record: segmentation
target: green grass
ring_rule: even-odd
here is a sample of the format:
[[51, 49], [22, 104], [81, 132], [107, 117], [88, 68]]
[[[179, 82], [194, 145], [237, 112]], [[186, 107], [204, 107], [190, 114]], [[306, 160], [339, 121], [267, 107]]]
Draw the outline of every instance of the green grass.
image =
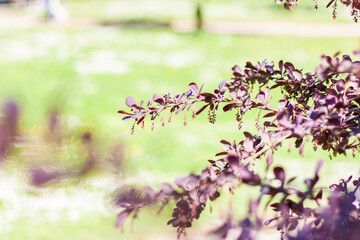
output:
[[163, 217], [157, 217], [156, 221], [154, 221], [153, 216], [157, 211], [149, 211], [140, 215], [141, 218], [134, 223], [133, 230], [132, 232], [130, 224], [125, 224], [123, 233], [121, 230], [114, 227], [114, 217], [95, 214], [84, 216], [80, 219], [76, 221], [70, 221], [66, 219], [62, 219], [52, 222], [29, 223], [29, 219], [22, 219], [17, 222], [13, 230], [1, 235], [0, 239], [18, 239], [43, 240], [82, 239], [96, 240], [101, 239], [107, 240], [124, 239], [124, 235], [128, 239], [153, 239], [157, 237], [156, 232], [160, 232], [164, 235], [168, 235], [170, 239], [176, 239], [169, 226], [166, 226], [166, 219]]
[[[128, 146], [129, 158], [135, 161], [132, 168], [135, 172], [139, 165], [154, 171], [183, 172], [200, 170], [206, 164], [203, 160], [212, 157], [215, 152], [209, 152], [208, 148], [220, 150], [218, 143], [221, 138], [230, 139], [238, 136], [232, 114], [219, 114], [219, 121], [213, 126], [206, 123], [205, 116], [199, 120], [189, 120], [189, 126], [182, 127], [182, 116], [174, 117], [175, 121], [162, 129], [157, 121], [154, 133], [146, 125], [146, 130], [136, 129], [134, 137], [130, 135], [131, 122], [121, 121], [121, 115], [117, 114], [117, 110], [126, 108], [124, 101], [129, 94], [140, 100], [148, 100], [154, 93], [161, 94], [169, 92], [173, 94], [187, 90], [187, 84], [194, 81], [200, 84], [205, 83], [205, 90], [212, 90], [220, 81], [231, 78], [231, 67], [235, 64], [244, 65], [246, 60], [254, 61], [267, 59], [277, 61], [281, 59], [290, 61], [306, 71], [311, 71], [318, 62], [321, 54], [332, 54], [339, 50], [347, 54], [357, 47], [357, 38], [313, 38], [240, 36], [201, 34], [179, 34], [163, 31], [122, 30], [109, 28], [99, 28], [88, 31], [63, 30], [33, 31], [9, 31], [0, 33], [0, 51], [5, 55], [0, 61], [2, 67], [0, 96], [4, 99], [8, 97], [19, 99], [23, 112], [22, 116], [23, 126], [30, 129], [43, 124], [46, 116], [51, 109], [56, 108], [66, 115], [76, 119], [75, 123], [84, 129], [93, 129], [95, 135], [101, 140], [99, 144], [107, 144], [118, 138]], [[81, 65], [88, 66], [92, 69], [101, 63], [114, 64], [113, 69], [126, 65], [126, 71], [122, 74], [100, 73], [94, 74], [78, 73], [75, 67]], [[19, 48], [36, 56], [26, 60], [18, 60], [23, 52], [15, 53], [8, 46], [14, 40], [18, 41]], [[43, 48], [37, 40], [41, 36], [53, 41], [53, 45]], [[60, 36], [61, 41], [52, 40]], [[206, 138], [201, 136], [206, 133]]]
[[[207, 159], [214, 159], [214, 154], [222, 150], [219, 144], [220, 139], [241, 140], [242, 134], [238, 130], [232, 113], [219, 113], [215, 125], [208, 124], [205, 115], [191, 121], [188, 114], [188, 127], [183, 126], [183, 115], [174, 117], [172, 122], [164, 127], [157, 121], [154, 131], [150, 131], [148, 122], [144, 131], [139, 128], [130, 136], [131, 122], [121, 120], [121, 116], [115, 112], [120, 109], [126, 109], [124, 102], [126, 97], [130, 95], [139, 100], [147, 100], [155, 93], [160, 94], [169, 92], [173, 94], [187, 90], [188, 83], [193, 82], [200, 84], [205, 83], [205, 91], [211, 91], [221, 80], [231, 79], [231, 67], [235, 64], [244, 65], [247, 60], [253, 61], [272, 60], [276, 62], [282, 59], [293, 62], [297, 67], [311, 72], [318, 62], [322, 54], [333, 54], [338, 51], [349, 53], [358, 47], [358, 38], [299, 38], [287, 36], [270, 37], [221, 35], [203, 33], [191, 34], [183, 34], [160, 30], [123, 29], [99, 27], [80, 30], [43, 27], [39, 29], [27, 30], [1, 30], [0, 35], [0, 99], [4, 100], [10, 97], [18, 100], [21, 104], [22, 114], [21, 126], [27, 132], [40, 135], [47, 115], [53, 108], [57, 109], [74, 125], [73, 134], [89, 129], [93, 131], [99, 148], [105, 148], [118, 140], [124, 145], [126, 152], [126, 168], [123, 173], [124, 178], [114, 182], [114, 186], [125, 179], [133, 178], [138, 180], [137, 184], [146, 185], [155, 185], [164, 181], [171, 181], [177, 177], [192, 172], [198, 172], [207, 165]], [[142, 239], [146, 235], [164, 231], [166, 235], [175, 233], [170, 227], [163, 227], [172, 209], [168, 209], [163, 216], [153, 220], [154, 211], [144, 211], [139, 223], [135, 223], [135, 233], [129, 233], [129, 224], [125, 235], [120, 235], [119, 231], [113, 228], [114, 216], [96, 213], [83, 217], [76, 221], [61, 220], [57, 222], [40, 223], [32, 222], [30, 217], [18, 219], [12, 226], [12, 230], [0, 235], [2, 239]], [[298, 175], [301, 183], [304, 177], [311, 177], [311, 171], [319, 158], [327, 158], [327, 153], [313, 152], [309, 143], [306, 158], [300, 158], [295, 149], [288, 153], [285, 148], [278, 153], [276, 163], [284, 165], [292, 175]], [[333, 181], [357, 169], [356, 160], [337, 158], [328, 163], [322, 173], [325, 179]], [[250, 195], [248, 190], [237, 192], [235, 208], [241, 212]], [[255, 131], [253, 124], [256, 114], [251, 114], [245, 119], [244, 130]], [[214, 204], [214, 209], [228, 203], [227, 197]], [[111, 193], [112, 185], [107, 189], [103, 189], [107, 194]], [[83, 11], [91, 11], [93, 2], [90, 2], [89, 8]], [[80, 16], [89, 13], [76, 10]], [[333, 170], [340, 167], [345, 168], [342, 172]], [[342, 166], [342, 161], [348, 161], [346, 167]], [[216, 218], [217, 214], [216, 209], [211, 217]], [[263, 170], [265, 166], [260, 163], [259, 168]], [[210, 215], [206, 213], [203, 219]]]

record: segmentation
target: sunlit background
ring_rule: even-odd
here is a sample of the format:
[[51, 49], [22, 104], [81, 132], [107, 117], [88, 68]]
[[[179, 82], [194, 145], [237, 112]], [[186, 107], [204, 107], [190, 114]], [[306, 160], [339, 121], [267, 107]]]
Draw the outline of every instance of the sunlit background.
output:
[[[1, 117], [6, 119], [6, 108], [15, 109], [19, 120], [16, 141], [0, 168], [0, 239], [88, 239], [176, 239], [176, 230], [166, 224], [171, 214], [171, 207], [166, 208], [160, 215], [156, 215], [157, 207], [143, 210], [133, 224], [128, 220], [122, 231], [113, 227], [118, 210], [112, 205], [113, 194], [116, 189], [134, 186], [151, 186], [156, 188], [161, 182], [171, 182], [178, 177], [191, 173], [197, 173], [207, 166], [207, 159], [215, 159], [214, 153], [221, 152], [220, 139], [239, 140], [244, 136], [237, 128], [234, 114], [219, 114], [215, 125], [209, 124], [205, 115], [192, 120], [190, 113], [184, 128], [184, 114], [174, 117], [171, 123], [167, 122], [168, 115], [164, 113], [165, 127], [157, 121], [153, 132], [149, 123], [145, 123], [145, 130], [137, 127], [131, 136], [132, 121], [121, 121], [122, 116], [116, 113], [120, 109], [126, 109], [125, 98], [132, 95], [138, 100], [147, 100], [155, 94], [178, 93], [187, 91], [189, 82], [205, 83], [205, 90], [210, 91], [222, 81], [231, 79], [231, 68], [236, 64], [242, 66], [247, 61], [290, 61], [306, 72], [313, 71], [322, 54], [334, 55], [338, 50], [347, 55], [360, 47], [360, 27], [352, 19], [347, 8], [339, 5], [337, 19], [332, 20], [332, 9], [325, 9], [326, 1], [319, 1], [319, 10], [315, 9], [312, 0], [304, 0], [290, 12], [268, 0], [212, 0], [199, 2], [203, 19], [202, 29], [197, 31], [195, 21], [197, 0], [68, 0], [64, 1], [52, 0], [49, 9], [42, 0], [0, 0], [0, 102], [5, 107]], [[287, 146], [277, 154], [275, 163], [289, 169], [289, 173], [303, 178], [311, 176], [318, 159], [323, 158], [332, 162], [326, 165], [321, 174], [325, 184], [350, 174], [359, 175], [359, 166], [353, 158], [329, 160], [326, 152], [313, 152], [310, 145], [304, 158], [299, 156], [296, 150], [287, 151]], [[244, 214], [251, 191], [241, 187], [234, 197], [226, 195], [213, 204], [213, 213], [207, 210], [189, 233], [189, 239], [211, 239], [207, 234], [211, 226], [218, 224], [231, 197], [238, 215]], [[254, 114], [246, 117], [243, 129], [255, 131]]]

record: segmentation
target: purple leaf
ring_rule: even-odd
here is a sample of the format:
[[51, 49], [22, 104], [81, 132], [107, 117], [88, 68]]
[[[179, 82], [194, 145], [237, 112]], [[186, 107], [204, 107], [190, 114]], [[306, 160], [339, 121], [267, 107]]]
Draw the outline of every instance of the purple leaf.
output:
[[201, 108], [196, 111], [196, 115], [198, 115], [206, 109], [209, 105], [210, 104], [207, 104], [201, 107]]
[[280, 125], [281, 126], [287, 128], [291, 128], [292, 126], [292, 125], [289, 120], [290, 117], [289, 114], [288, 110], [284, 109], [279, 112], [278, 112], [277, 116], [277, 120]]
[[229, 164], [232, 169], [236, 172], [238, 172], [240, 169], [240, 160], [238, 156], [233, 154], [229, 154], [229, 155], [225, 157], [225, 159]]
[[296, 70], [293, 71], [293, 76], [294, 74], [295, 79], [299, 81], [302, 80], [303, 76], [301, 72], [300, 71], [296, 69]]
[[202, 84], [199, 91], [199, 95], [201, 93], [204, 86], [204, 84]]
[[46, 170], [43, 168], [36, 168], [31, 170], [31, 181], [32, 185], [36, 186], [40, 186], [48, 183], [58, 179], [62, 177], [62, 176], [61, 172], [57, 171], [50, 171]]
[[286, 184], [289, 184], [294, 181], [297, 177], [291, 177], [291, 178], [287, 180]]
[[292, 219], [291, 221], [290, 219], [290, 223], [288, 227], [288, 231], [292, 231], [292, 230], [296, 229], [296, 228], [298, 224], [298, 220], [296, 219]]
[[243, 144], [244, 146], [244, 150], [248, 152], [252, 152], [254, 149], [253, 145], [254, 145], [253, 139], [252, 137], [250, 138], [251, 137], [246, 137], [246, 139], [245, 139]]
[[282, 74], [283, 71], [283, 62], [281, 59], [279, 62], [279, 69]]
[[263, 116], [263, 118], [272, 117], [276, 115], [276, 112], [270, 112], [268, 113]]
[[176, 114], [176, 115], [182, 111], [183, 111], [186, 106], [186, 104], [182, 104], [184, 105], [182, 106], [177, 110], [175, 114]]
[[330, 5], [331, 7], [331, 4], [336, 0], [331, 0], [331, 2], [330, 0], [326, 6], [327, 9]]
[[124, 120], [132, 119], [132, 115], [128, 115], [124, 117], [121, 119]]
[[231, 103], [229, 104], [228, 104], [223, 107], [223, 111], [226, 112], [230, 110], [235, 106], [237, 105], [235, 103]]
[[159, 104], [163, 104], [164, 103], [164, 99], [158, 95], [156, 94], [155, 93], [152, 99], [153, 101], [159, 103]]
[[265, 104], [267, 99], [265, 97], [265, 93], [263, 91], [259, 91], [256, 97], [256, 101], [257, 100], [262, 103]]
[[274, 154], [273, 151], [270, 151], [266, 159], [267, 164], [267, 168], [269, 168], [269, 167], [273, 162], [274, 158]]
[[229, 151], [232, 147], [231, 143], [225, 140], [221, 140], [220, 143], [223, 148], [227, 151]]
[[226, 155], [229, 153], [226, 151], [222, 151], [224, 152], [220, 152], [215, 155], [216, 156], [221, 156]]
[[336, 86], [336, 88], [339, 93], [343, 93], [343, 92], [345, 89], [345, 81], [341, 79], [342, 80], [337, 81]]
[[164, 196], [172, 194], [175, 190], [174, 189], [170, 184], [165, 183], [161, 185], [159, 195], [166, 195]]
[[125, 210], [118, 214], [115, 225], [116, 228], [122, 227], [125, 222], [125, 221], [129, 215], [130, 215], [133, 210], [134, 209], [125, 209]]
[[276, 179], [278, 179], [282, 182], [284, 182], [286, 177], [284, 169], [281, 167], [275, 167], [273, 170], [274, 174]]
[[117, 111], [117, 113], [129, 115], [130, 113], [127, 112], [122, 110], [118, 110], [120, 111]]
[[199, 94], [199, 92], [198, 87], [196, 83], [193, 82], [189, 84], [189, 87], [191, 91], [193, 96], [198, 96]]
[[134, 97], [130, 96], [128, 97], [127, 97], [125, 102], [127, 106], [132, 107], [134, 105], [136, 105], [136, 101]]
[[255, 174], [251, 172], [247, 169], [245, 168], [241, 168], [240, 171], [240, 175], [242, 182], [248, 185], [255, 186], [261, 184], [261, 180], [259, 176], [260, 175]]
[[322, 189], [316, 194], [315, 199], [322, 199], [323, 191]]

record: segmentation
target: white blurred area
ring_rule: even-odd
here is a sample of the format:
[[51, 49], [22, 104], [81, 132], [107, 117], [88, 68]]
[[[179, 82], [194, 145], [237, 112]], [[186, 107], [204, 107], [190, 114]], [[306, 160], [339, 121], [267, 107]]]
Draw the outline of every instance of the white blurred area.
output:
[[59, 22], [65, 22], [68, 20], [69, 16], [68, 12], [64, 6], [62, 5], [60, 0], [43, 0], [43, 3], [45, 8], [46, 16], [51, 19], [53, 19]]
[[[14, 8], [26, 8], [27, 17], [33, 16], [31, 17], [36, 18], [44, 18], [47, 20], [62, 23], [66, 22], [69, 18], [69, 13], [67, 9], [62, 4], [61, 0], [0, 0], [0, 7], [7, 8], [13, 7]], [[20, 22], [24, 16], [18, 16]], [[0, 15], [4, 15], [3, 11]], [[6, 11], [5, 14], [6, 15]]]

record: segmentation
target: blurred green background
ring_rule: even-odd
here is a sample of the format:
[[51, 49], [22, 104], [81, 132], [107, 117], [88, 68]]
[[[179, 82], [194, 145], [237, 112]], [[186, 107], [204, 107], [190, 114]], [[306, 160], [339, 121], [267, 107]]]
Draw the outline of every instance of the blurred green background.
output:
[[[111, 206], [111, 194], [118, 186], [137, 185], [157, 186], [161, 182], [172, 182], [175, 178], [192, 172], [197, 173], [207, 166], [207, 159], [215, 159], [214, 154], [222, 150], [219, 141], [223, 139], [240, 141], [243, 135], [237, 128], [234, 113], [218, 113], [217, 123], [210, 125], [204, 115], [192, 121], [188, 113], [188, 126], [183, 126], [183, 115], [174, 117], [172, 122], [162, 127], [160, 122], [156, 122], [154, 131], [146, 124], [144, 131], [137, 127], [134, 135], [130, 135], [132, 122], [120, 120], [122, 116], [116, 113], [120, 108], [126, 110], [125, 97], [130, 96], [147, 101], [154, 94], [179, 93], [187, 90], [190, 82], [205, 83], [205, 91], [210, 91], [222, 81], [231, 79], [231, 68], [236, 64], [243, 66], [246, 61], [278, 60], [290, 61], [306, 72], [312, 71], [318, 63], [322, 54], [334, 55], [338, 50], [347, 55], [359, 47], [359, 38], [346, 36], [326, 37], [301, 37], [286, 35], [269, 36], [233, 34], [229, 28], [229, 34], [217, 34], [206, 32], [175, 32], [170, 25], [174, 23], [192, 23], [194, 12], [194, 1], [178, 0], [76, 0], [63, 2], [63, 6], [68, 10], [70, 18], [63, 24], [42, 21], [43, 11], [41, 3], [25, 5], [0, 6], [0, 21], [9, 21], [14, 27], [6, 27], [6, 22], [0, 25], [0, 97], [2, 102], [9, 98], [18, 100], [21, 107], [21, 127], [26, 134], [33, 136], [40, 135], [48, 114], [56, 108], [69, 125], [72, 134], [77, 137], [81, 131], [90, 130], [94, 135], [99, 149], [105, 149], [116, 142], [121, 142], [125, 151], [124, 167], [120, 173], [91, 175], [82, 185], [35, 189], [27, 184], [24, 176], [16, 171], [17, 164], [21, 164], [21, 157], [0, 171], [0, 239], [176, 239], [176, 230], [166, 225], [171, 213], [170, 207], [157, 217], [155, 209], [144, 210], [134, 225], [134, 233], [130, 229], [130, 221], [126, 224], [124, 233], [113, 227], [117, 210]], [[313, 1], [305, 1], [290, 13], [272, 1], [230, 0], [215, 0], [202, 3], [205, 22], [255, 22], [260, 23], [279, 22], [315, 24], [346, 24], [359, 32], [359, 25], [352, 22], [348, 9], [340, 7], [337, 20], [331, 19], [331, 10], [324, 7], [327, 2], [319, 2], [319, 10], [314, 10]], [[324, 183], [334, 182], [350, 173], [358, 175], [360, 169], [354, 159], [336, 158], [328, 161], [328, 153], [314, 152], [309, 144], [305, 158], [300, 157], [296, 150], [286, 151], [287, 147], [277, 153], [275, 164], [285, 166], [291, 174], [299, 176], [299, 182], [313, 174], [313, 169], [318, 159], [327, 158], [322, 174]], [[213, 213], [206, 211], [189, 235], [191, 239], [207, 239], [208, 222], [215, 222], [228, 203], [228, 195], [215, 203]], [[240, 213], [245, 213], [244, 209], [250, 196], [256, 192], [241, 188], [233, 200], [235, 209]], [[243, 130], [255, 131], [253, 124], [256, 114], [251, 114], [246, 117]], [[166, 24], [157, 27], [145, 24], [151, 22]]]

